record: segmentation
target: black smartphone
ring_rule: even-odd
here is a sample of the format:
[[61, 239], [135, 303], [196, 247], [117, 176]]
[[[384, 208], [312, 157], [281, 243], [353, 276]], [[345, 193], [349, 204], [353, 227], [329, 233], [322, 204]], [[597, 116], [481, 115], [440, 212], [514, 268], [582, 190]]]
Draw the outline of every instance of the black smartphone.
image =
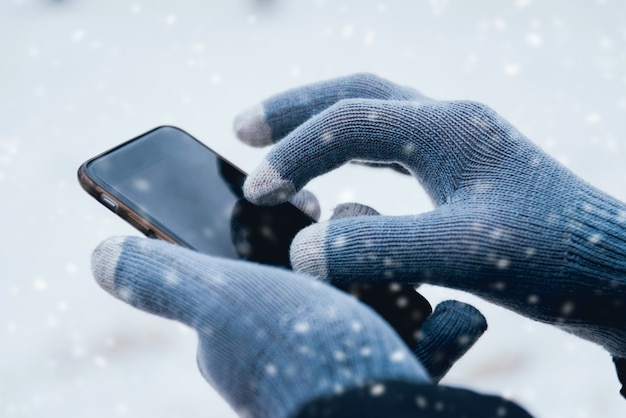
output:
[[177, 128], [164, 126], [152, 130], [87, 161], [79, 169], [78, 178], [84, 189], [103, 204], [146, 235], [172, 242], [203, 253], [219, 256], [244, 259], [289, 267], [289, 244], [299, 230], [313, 223], [313, 219], [289, 203], [271, 207], [256, 206], [244, 199], [242, 189], [245, 175], [242, 171], [187, 133]]
[[[79, 183], [89, 194], [147, 236], [162, 239], [210, 255], [242, 259], [289, 268], [289, 247], [293, 238], [301, 229], [316, 221], [290, 203], [273, 206], [257, 206], [244, 199], [242, 188], [246, 173], [181, 129], [170, 126], [162, 126], [145, 133], [97, 156], [82, 164], [78, 171]], [[432, 312], [427, 301], [410, 286], [392, 284], [388, 286], [366, 285], [348, 285], [340, 288], [353, 294], [379, 312], [411, 347], [416, 343], [422, 321]]]

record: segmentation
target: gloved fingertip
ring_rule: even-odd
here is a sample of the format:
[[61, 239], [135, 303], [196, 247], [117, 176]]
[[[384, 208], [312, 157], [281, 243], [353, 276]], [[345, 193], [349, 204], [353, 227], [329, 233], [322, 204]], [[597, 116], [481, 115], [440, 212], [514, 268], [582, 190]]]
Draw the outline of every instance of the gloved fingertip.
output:
[[450, 315], [450, 317], [454, 317], [456, 322], [461, 322], [467, 325], [466, 326], [482, 334], [488, 327], [486, 319], [478, 309], [469, 304], [454, 300], [447, 300], [438, 304], [434, 311], [438, 314]]
[[327, 226], [323, 223], [319, 223], [310, 226], [300, 231], [294, 238], [291, 244], [290, 251], [290, 259], [293, 270], [321, 279], [327, 279], [328, 273], [325, 250]]
[[112, 237], [100, 243], [92, 253], [91, 262], [91, 267], [93, 276], [101, 287], [108, 292], [114, 295], [116, 294], [115, 285], [115, 273], [118, 261], [122, 252], [124, 243], [127, 237]]
[[288, 201], [295, 195], [297, 191], [293, 183], [287, 179], [283, 179], [281, 175], [267, 160], [263, 160], [260, 166], [255, 169], [246, 179], [243, 186], [244, 196], [251, 202], [260, 205], [272, 205], [282, 203]]
[[94, 277], [100, 286], [114, 297], [140, 310], [167, 318], [177, 320], [191, 326], [195, 324], [194, 320], [207, 305], [209, 298], [200, 299], [199, 292], [209, 287], [211, 280], [218, 280], [222, 269], [209, 258], [204, 258], [197, 252], [160, 240], [134, 236], [110, 238], [104, 241], [94, 250], [92, 257], [92, 269]]
[[307, 190], [300, 190], [290, 201], [291, 203], [309, 216], [316, 221], [319, 220], [321, 214], [321, 210], [319, 202], [314, 194]]
[[487, 328], [487, 322], [483, 315], [473, 306], [457, 301], [448, 300], [440, 303], [424, 323], [420, 332], [420, 337], [414, 349], [414, 354], [426, 368], [434, 382], [438, 382], [449, 370], [474, 344], [483, 334]]
[[254, 147], [263, 147], [272, 144], [272, 129], [266, 121], [265, 118], [265, 112], [263, 106], [259, 104], [244, 111], [236, 116], [233, 123], [233, 127], [237, 137], [243, 142]]
[[333, 213], [330, 219], [334, 220], [339, 219], [350, 217], [359, 216], [375, 216], [380, 214], [376, 210], [368, 206], [362, 204], [350, 202], [351, 203], [344, 203], [337, 206], [333, 211]]

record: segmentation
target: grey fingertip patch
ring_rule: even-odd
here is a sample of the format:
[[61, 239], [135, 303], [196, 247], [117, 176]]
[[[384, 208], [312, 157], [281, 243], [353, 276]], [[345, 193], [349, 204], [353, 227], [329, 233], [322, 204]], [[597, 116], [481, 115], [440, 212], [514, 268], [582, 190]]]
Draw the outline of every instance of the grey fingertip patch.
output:
[[320, 223], [308, 227], [300, 231], [293, 240], [290, 249], [290, 261], [294, 270], [324, 280], [328, 279], [328, 272], [325, 248], [327, 233], [327, 223]]
[[337, 206], [333, 211], [331, 218], [333, 220], [357, 216], [375, 216], [380, 214], [376, 210], [368, 206], [356, 203], [344, 203]]
[[296, 194], [297, 190], [291, 181], [282, 178], [279, 172], [265, 159], [258, 168], [248, 176], [243, 187], [244, 195], [250, 202], [261, 205], [272, 205], [282, 203], [288, 201]]
[[244, 111], [235, 117], [233, 127], [237, 137], [243, 142], [254, 147], [263, 147], [272, 144], [272, 130], [265, 120], [265, 112], [263, 106], [259, 104]]
[[92, 274], [98, 283], [103, 289], [112, 294], [116, 294], [115, 281], [115, 275], [117, 264], [122, 252], [123, 246], [125, 241], [125, 237], [114, 237], [106, 240], [99, 244], [92, 254], [91, 263]]
[[290, 201], [291, 203], [305, 213], [315, 220], [318, 221], [321, 215], [321, 210], [319, 202], [314, 194], [306, 190], [300, 190]]

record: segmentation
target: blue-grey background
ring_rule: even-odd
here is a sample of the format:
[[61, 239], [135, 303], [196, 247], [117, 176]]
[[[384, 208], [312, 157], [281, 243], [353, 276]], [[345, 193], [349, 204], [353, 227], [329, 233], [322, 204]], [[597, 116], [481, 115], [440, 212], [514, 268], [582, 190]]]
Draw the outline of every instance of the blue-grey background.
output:
[[[159, 124], [179, 125], [247, 170], [252, 169], [266, 151], [249, 149], [234, 139], [231, 126], [234, 114], [271, 94], [300, 84], [365, 70], [417, 88], [434, 98], [479, 100], [495, 108], [535, 142], [589, 182], [626, 201], [626, 144], [623, 133], [626, 104], [626, 3], [616, 0], [504, 0], [500, 1], [422, 0], [245, 0], [220, 1], [108, 0], [0, 0], [0, 416], [12, 417], [234, 417], [233, 412], [201, 378], [195, 367], [195, 335], [182, 326], [133, 310], [103, 293], [91, 278], [89, 260], [92, 249], [106, 236], [136, 233], [84, 193], [77, 184], [75, 170], [85, 159]], [[600, 348], [492, 306], [466, 294], [425, 286], [422, 291], [434, 302], [451, 296], [474, 303], [486, 314], [490, 327], [486, 335], [443, 382], [512, 397], [540, 417], [624, 417], [626, 412], [609, 356]], [[350, 166], [310, 184], [322, 203], [325, 218], [339, 201], [358, 200], [391, 215], [429, 210], [431, 204], [414, 181], [394, 173]]]

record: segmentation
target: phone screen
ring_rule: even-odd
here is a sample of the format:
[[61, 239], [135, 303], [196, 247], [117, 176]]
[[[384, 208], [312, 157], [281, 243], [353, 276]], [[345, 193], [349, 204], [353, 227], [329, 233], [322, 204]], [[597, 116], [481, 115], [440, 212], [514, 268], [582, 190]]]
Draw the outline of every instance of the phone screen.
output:
[[311, 224], [313, 220], [291, 204], [268, 207], [256, 206], [245, 200], [241, 189], [245, 176], [241, 171], [184, 131], [171, 127], [160, 127], [122, 145], [86, 163], [85, 172], [93, 181], [130, 211], [145, 220], [179, 244], [210, 255], [244, 259], [278, 265], [289, 266], [288, 252], [291, 241], [299, 230]]

